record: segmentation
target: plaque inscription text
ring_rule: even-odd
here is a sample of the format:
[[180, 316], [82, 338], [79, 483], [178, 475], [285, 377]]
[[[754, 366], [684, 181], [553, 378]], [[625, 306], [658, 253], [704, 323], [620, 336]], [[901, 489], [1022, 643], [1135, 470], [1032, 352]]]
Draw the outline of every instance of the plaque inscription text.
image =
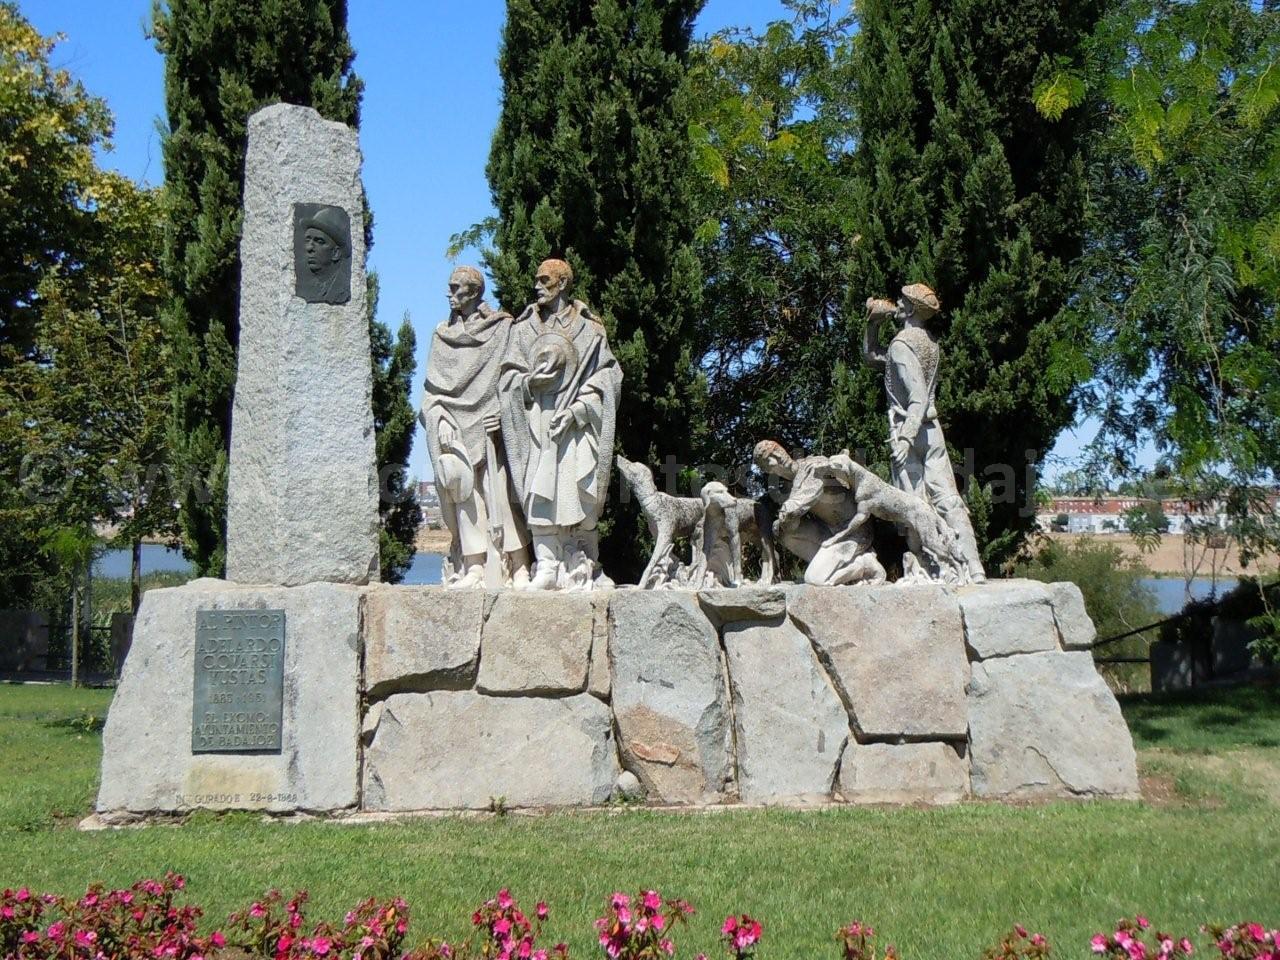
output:
[[283, 677], [285, 630], [284, 610], [197, 610], [195, 646], [192, 753], [280, 752], [283, 705]]

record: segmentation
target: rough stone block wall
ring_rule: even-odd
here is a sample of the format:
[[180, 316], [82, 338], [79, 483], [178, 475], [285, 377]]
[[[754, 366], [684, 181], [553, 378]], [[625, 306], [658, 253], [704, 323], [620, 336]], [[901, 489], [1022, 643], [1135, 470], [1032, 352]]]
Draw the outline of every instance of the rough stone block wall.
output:
[[[621, 794], [659, 804], [950, 803], [958, 800], [1137, 796], [1136, 762], [1129, 731], [1087, 648], [1094, 632], [1076, 587], [1006, 580], [957, 590], [934, 585], [754, 588], [695, 592], [622, 590], [579, 594], [538, 594], [417, 587], [311, 585], [298, 588], [239, 588], [215, 580], [147, 593], [132, 653], [108, 720], [99, 808], [102, 813], [175, 811], [204, 806], [352, 813], [600, 805]], [[192, 651], [195, 610], [278, 606], [287, 611], [285, 742], [281, 755], [190, 756]], [[288, 802], [254, 803], [249, 795], [283, 795]]]

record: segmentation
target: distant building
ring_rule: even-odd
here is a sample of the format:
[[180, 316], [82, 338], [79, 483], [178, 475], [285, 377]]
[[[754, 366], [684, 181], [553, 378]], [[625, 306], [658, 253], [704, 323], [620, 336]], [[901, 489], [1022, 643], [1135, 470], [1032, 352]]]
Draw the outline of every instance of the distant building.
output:
[[[1094, 497], [1062, 497], [1053, 499], [1049, 507], [1038, 514], [1037, 521], [1043, 530], [1055, 529], [1070, 533], [1091, 534], [1127, 533], [1126, 513], [1136, 507], [1141, 507], [1155, 502], [1148, 499], [1134, 496], [1108, 496]], [[1196, 504], [1178, 499], [1165, 499], [1158, 503], [1169, 522], [1167, 534], [1182, 535], [1191, 525], [1225, 527], [1226, 517], [1219, 504]], [[1271, 497], [1271, 505], [1275, 509], [1275, 498]], [[1065, 526], [1060, 522], [1064, 516], [1066, 520]]]

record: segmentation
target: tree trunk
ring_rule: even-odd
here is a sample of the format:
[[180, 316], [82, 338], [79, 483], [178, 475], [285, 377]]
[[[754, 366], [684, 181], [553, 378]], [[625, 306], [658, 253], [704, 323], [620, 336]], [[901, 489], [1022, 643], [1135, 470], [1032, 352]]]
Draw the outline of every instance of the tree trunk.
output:
[[135, 538], [132, 544], [130, 587], [130, 601], [132, 614], [136, 616], [140, 604], [141, 586], [141, 572], [142, 542], [140, 538]]
[[79, 650], [80, 634], [80, 605], [79, 601], [80, 580], [77, 575], [73, 580], [71, 603], [72, 603], [71, 618], [71, 672], [70, 681], [73, 689], [78, 685]]

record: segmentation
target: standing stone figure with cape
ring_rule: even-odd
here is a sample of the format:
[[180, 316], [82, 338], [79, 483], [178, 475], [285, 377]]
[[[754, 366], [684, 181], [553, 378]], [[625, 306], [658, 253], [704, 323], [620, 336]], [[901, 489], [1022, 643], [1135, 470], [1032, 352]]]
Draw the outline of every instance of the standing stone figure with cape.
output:
[[567, 299], [573, 278], [571, 267], [562, 260], [548, 260], [539, 266], [535, 286], [537, 301], [526, 308], [514, 324], [510, 348], [500, 376], [502, 435], [519, 499], [533, 542], [535, 565], [530, 590], [581, 589], [612, 585], [599, 566], [597, 526], [609, 485], [622, 372], [609, 348], [604, 327], [582, 302]]
[[494, 310], [483, 300], [484, 280], [477, 268], [464, 266], [453, 271], [449, 284], [450, 317], [435, 330], [429, 359], [421, 419], [425, 427], [443, 518], [451, 533], [451, 546], [444, 578], [446, 585], [462, 587], [524, 586], [528, 581], [528, 536], [511, 482], [502, 443], [498, 388], [502, 364], [511, 349], [513, 322], [509, 313]]

